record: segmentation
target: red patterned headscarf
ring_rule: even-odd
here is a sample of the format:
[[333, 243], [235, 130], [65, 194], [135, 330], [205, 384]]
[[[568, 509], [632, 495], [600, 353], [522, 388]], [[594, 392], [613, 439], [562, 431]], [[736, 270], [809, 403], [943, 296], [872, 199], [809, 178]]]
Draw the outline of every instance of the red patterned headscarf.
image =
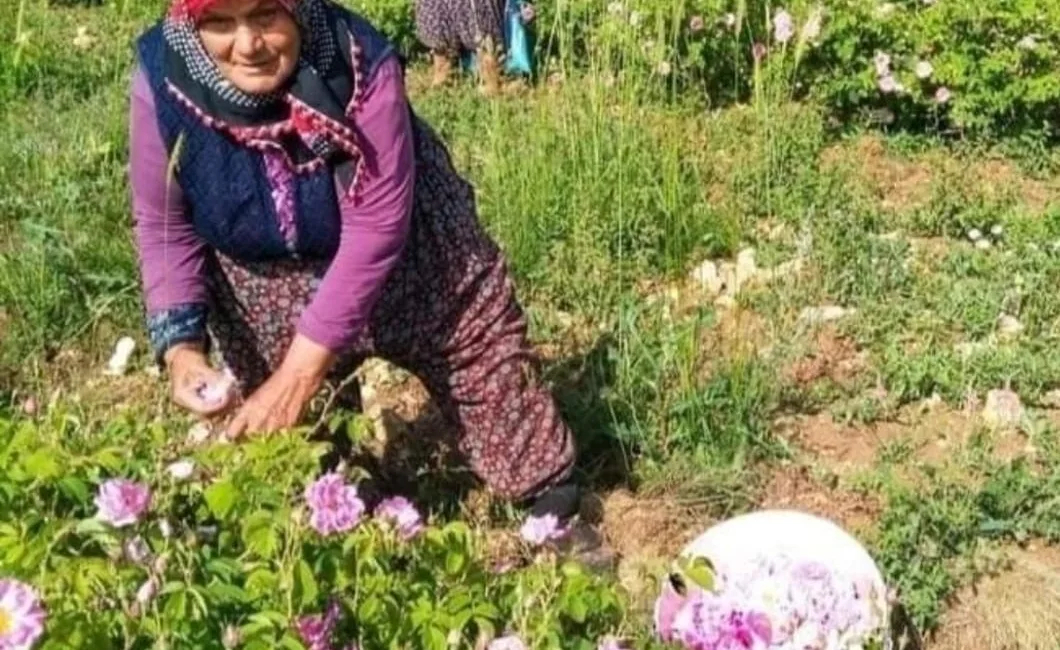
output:
[[[218, 0], [172, 0], [170, 7], [170, 16], [177, 18], [189, 18], [193, 21], [198, 21], [210, 7], [218, 2]], [[293, 13], [298, 0], [276, 0], [279, 4], [289, 11]]]
[[168, 88], [175, 97], [198, 115], [206, 126], [225, 131], [242, 144], [261, 150], [284, 151], [286, 159], [295, 173], [314, 171], [326, 164], [334, 164], [349, 193], [355, 192], [363, 165], [357, 135], [348, 117], [354, 110], [361, 97], [360, 50], [347, 30], [334, 28], [329, 0], [276, 0], [290, 12], [300, 27], [302, 41], [298, 64], [288, 83], [279, 91], [266, 95], [249, 94], [238, 89], [224, 77], [198, 38], [196, 23], [217, 0], [174, 0], [162, 25], [167, 47], [165, 62]]

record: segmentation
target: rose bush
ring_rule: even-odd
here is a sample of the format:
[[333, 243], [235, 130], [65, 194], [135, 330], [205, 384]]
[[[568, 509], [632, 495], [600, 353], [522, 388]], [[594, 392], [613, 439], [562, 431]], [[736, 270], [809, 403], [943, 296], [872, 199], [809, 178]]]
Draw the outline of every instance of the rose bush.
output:
[[[320, 472], [323, 447], [294, 434], [242, 444], [203, 444], [168, 426], [145, 424], [129, 416], [102, 427], [84, 426], [71, 415], [54, 408], [36, 419], [0, 419], [0, 571], [0, 647], [55, 649], [160, 648], [337, 649], [474, 647], [477, 641], [517, 636], [528, 648], [592, 648], [623, 625], [623, 606], [610, 584], [546, 553], [524, 569], [495, 573], [483, 553], [481, 533], [460, 522], [431, 522], [410, 502], [397, 494], [376, 504], [366, 503], [356, 487], [360, 477], [349, 471]], [[4, 629], [26, 642], [5, 644]]]
[[[753, 100], [756, 67], [777, 93], [796, 98], [814, 98], [841, 121], [856, 119], [919, 131], [951, 131], [975, 137], [1029, 136], [1055, 138], [1060, 120], [1060, 78], [1054, 72], [1060, 64], [1060, 6], [1055, 3], [972, 0], [795, 0], [789, 3], [754, 0], [612, 0], [574, 0], [564, 3], [537, 3], [541, 59], [611, 74], [653, 79], [652, 87], [673, 89], [680, 96], [704, 96], [712, 106]], [[415, 43], [411, 2], [405, 15], [396, 10], [392, 0], [375, 8], [365, 6], [362, 10], [377, 16], [414, 57], [420, 50]]]

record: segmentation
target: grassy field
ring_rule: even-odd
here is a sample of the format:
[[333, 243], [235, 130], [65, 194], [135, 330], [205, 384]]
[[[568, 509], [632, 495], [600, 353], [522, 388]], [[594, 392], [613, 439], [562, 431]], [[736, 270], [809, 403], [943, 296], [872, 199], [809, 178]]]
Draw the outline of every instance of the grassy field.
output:
[[[797, 507], [834, 518], [863, 537], [936, 648], [1056, 648], [1060, 642], [1060, 538], [1060, 300], [1060, 160], [1046, 143], [955, 139], [841, 124], [813, 101], [790, 102], [767, 98], [707, 109], [693, 92], [669, 92], [655, 75], [612, 75], [597, 63], [558, 67], [531, 86], [512, 85], [499, 100], [484, 100], [469, 81], [439, 91], [426, 88], [427, 70], [415, 60], [408, 79], [414, 107], [448, 140], [460, 168], [476, 185], [482, 218], [510, 256], [551, 381], [582, 444], [581, 476], [600, 496], [595, 515], [622, 558], [617, 587], [639, 605], [654, 595], [655, 584], [645, 577], [717, 517], [765, 506]], [[42, 421], [40, 411], [54, 410], [76, 421], [72, 436], [104, 435], [115, 419], [185, 429], [191, 424], [167, 402], [163, 380], [149, 374], [126, 184], [129, 38], [154, 15], [158, 3], [49, 7], [41, 0], [24, 0], [0, 17], [3, 124], [0, 162], [0, 421]], [[389, 369], [370, 376], [369, 415], [387, 437], [414, 442], [438, 433], [438, 421], [414, 380]], [[103, 377], [100, 370], [122, 334], [141, 342], [133, 371], [127, 377]], [[482, 527], [504, 528], [508, 514], [481, 510], [472, 493], [461, 503], [462, 516]], [[401, 463], [426, 471], [423, 494], [447, 473], [406, 454]], [[648, 620], [635, 608], [628, 625], [643, 630]], [[23, 413], [27, 397], [39, 403], [37, 414]]]

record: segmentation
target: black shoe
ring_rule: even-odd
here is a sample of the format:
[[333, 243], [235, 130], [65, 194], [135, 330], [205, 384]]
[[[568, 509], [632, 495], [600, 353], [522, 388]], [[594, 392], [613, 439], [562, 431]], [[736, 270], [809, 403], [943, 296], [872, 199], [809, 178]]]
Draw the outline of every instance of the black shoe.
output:
[[550, 489], [538, 498], [533, 504], [530, 510], [530, 515], [534, 517], [542, 517], [550, 514], [556, 516], [562, 523], [576, 516], [579, 512], [581, 499], [581, 490], [576, 484], [568, 483]]
[[568, 483], [553, 488], [538, 498], [531, 508], [530, 516], [541, 517], [550, 514], [556, 516], [562, 526], [568, 528], [568, 532], [555, 546], [560, 555], [580, 564], [595, 573], [607, 573], [615, 571], [617, 567], [618, 557], [595, 528], [578, 516], [581, 508], [581, 490], [576, 484]]

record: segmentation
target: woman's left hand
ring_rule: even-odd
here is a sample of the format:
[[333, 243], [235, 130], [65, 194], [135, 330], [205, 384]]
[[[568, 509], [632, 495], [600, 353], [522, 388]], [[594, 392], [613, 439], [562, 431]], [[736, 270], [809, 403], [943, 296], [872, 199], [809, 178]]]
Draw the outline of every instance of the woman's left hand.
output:
[[272, 433], [298, 425], [310, 401], [321, 385], [334, 359], [334, 355], [324, 347], [301, 336], [296, 336], [282, 365], [251, 395], [247, 398], [226, 428], [226, 437], [230, 439], [261, 433]]

